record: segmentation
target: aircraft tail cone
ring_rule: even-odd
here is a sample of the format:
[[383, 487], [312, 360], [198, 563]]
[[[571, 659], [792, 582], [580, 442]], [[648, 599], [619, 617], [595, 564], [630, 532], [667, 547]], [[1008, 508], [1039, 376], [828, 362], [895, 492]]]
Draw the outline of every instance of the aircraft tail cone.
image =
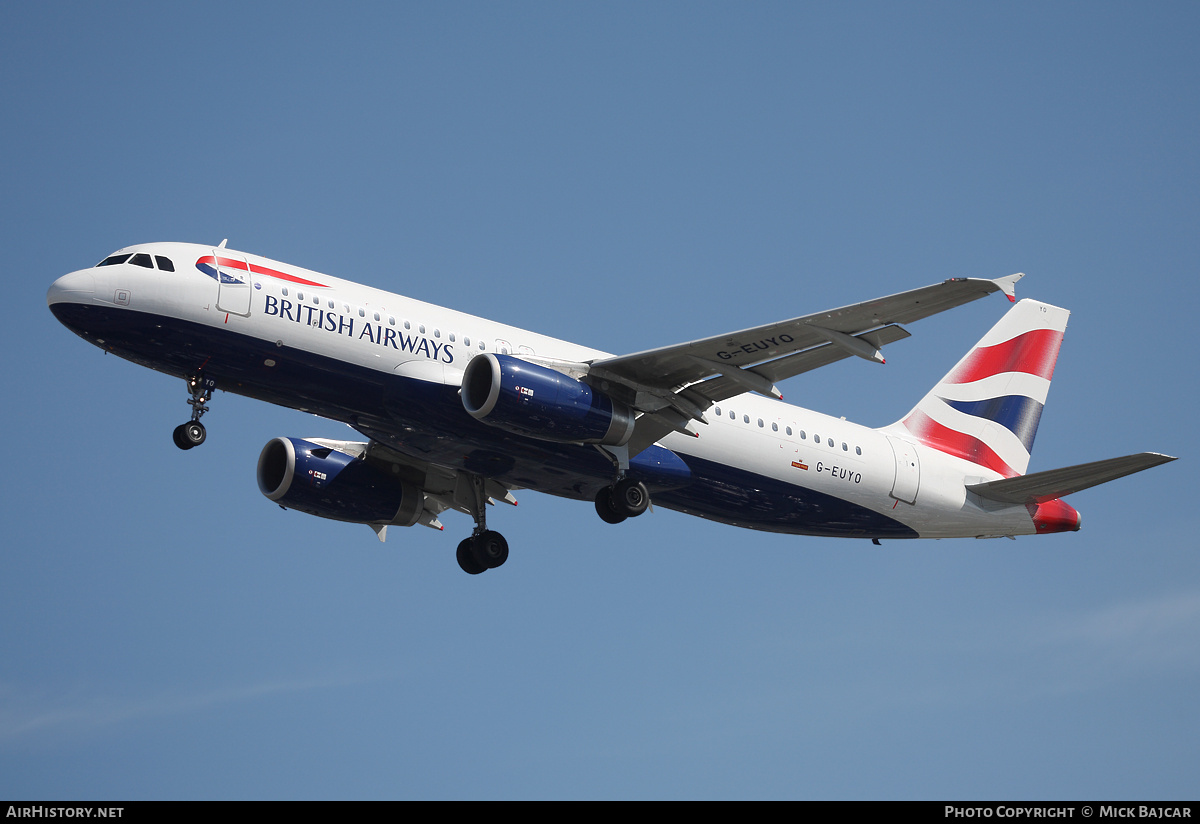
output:
[[1081, 514], [1071, 506], [1060, 499], [1054, 499], [1041, 503], [1029, 503], [1027, 506], [1038, 534], [1045, 534], [1058, 532], [1077, 531], [1081, 528]]

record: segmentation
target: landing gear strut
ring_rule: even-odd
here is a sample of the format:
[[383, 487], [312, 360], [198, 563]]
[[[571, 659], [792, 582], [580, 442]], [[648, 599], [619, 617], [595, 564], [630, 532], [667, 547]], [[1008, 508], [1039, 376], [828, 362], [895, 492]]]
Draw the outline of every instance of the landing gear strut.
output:
[[500, 566], [507, 560], [509, 553], [507, 541], [500, 533], [486, 529], [486, 509], [488, 497], [484, 490], [484, 480], [482, 476], [472, 475], [470, 480], [473, 501], [471, 507], [476, 526], [471, 537], [463, 540], [458, 546], [456, 556], [460, 567], [469, 574], [475, 575]]
[[200, 374], [190, 376], [186, 381], [191, 398], [186, 402], [192, 407], [192, 416], [190, 421], [175, 428], [172, 436], [177, 447], [184, 450], [190, 449], [203, 443], [206, 438], [206, 429], [199, 419], [208, 409], [207, 402], [211, 399], [215, 381]]

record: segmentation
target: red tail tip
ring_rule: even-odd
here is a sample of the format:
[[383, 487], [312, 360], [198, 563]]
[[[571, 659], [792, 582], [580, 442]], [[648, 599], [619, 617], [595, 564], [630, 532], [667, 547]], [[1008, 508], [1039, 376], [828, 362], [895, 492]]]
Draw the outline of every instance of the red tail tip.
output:
[[1055, 499], [1039, 504], [1027, 504], [1038, 535], [1043, 534], [1070, 531], [1078, 531], [1081, 527], [1081, 517], [1078, 511], [1060, 499]]

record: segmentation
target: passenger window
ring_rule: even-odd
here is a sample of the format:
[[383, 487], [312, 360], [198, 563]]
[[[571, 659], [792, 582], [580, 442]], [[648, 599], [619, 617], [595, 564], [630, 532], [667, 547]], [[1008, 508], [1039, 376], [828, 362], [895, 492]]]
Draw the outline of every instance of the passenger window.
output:
[[735, 418], [735, 413], [732, 409], [729, 412], [729, 418], [732, 420], [736, 419]]
[[862, 452], [861, 447], [856, 446], [856, 454], [861, 456]]
[[334, 301], [330, 300], [329, 299], [328, 304], [327, 303], [329, 309], [334, 309], [335, 307]]
[[377, 312], [373, 314], [373, 318], [376, 322], [380, 321], [380, 314]]
[[816, 445], [820, 445], [821, 439], [819, 435], [815, 434], [814, 435], [814, 442]]
[[126, 262], [132, 255], [126, 252], [125, 254], [112, 255], [100, 262], [97, 266], [108, 266], [120, 264]]
[[435, 328], [433, 333], [435, 338], [440, 338], [440, 330], [436, 328]]
[[358, 313], [359, 317], [365, 318], [365, 311], [363, 308], [359, 308]]
[[418, 327], [420, 335], [421, 334], [425, 334], [425, 328], [423, 324], [422, 324]]
[[744, 423], [749, 424], [750, 420], [748, 415], [743, 415], [743, 419]]
[[763, 428], [764, 427], [764, 423], [763, 419], [759, 418], [758, 420], [757, 418], [757, 424], [759, 428]]
[[411, 326], [410, 322], [406, 320], [407, 321], [404, 321], [403, 325], [406, 330], [411, 330]]
[[282, 294], [285, 298], [286, 297], [290, 294], [287, 287], [283, 287], [282, 290]]
[[313, 298], [313, 304], [319, 306], [320, 302], [319, 296], [314, 295]]
[[778, 432], [778, 427], [777, 423], [773, 422], [772, 425], [772, 431], [777, 432]]
[[848, 451], [848, 446], [844, 441], [841, 445], [843, 450], [844, 451]]
[[721, 414], [721, 410], [719, 406], [718, 406], [716, 407], [715, 408], [715, 412], [716, 416], [720, 417], [722, 413]]
[[146, 268], [153, 268], [153, 266], [150, 255], [145, 253], [138, 253], [140, 254], [135, 254], [130, 262], [135, 265]]
[[164, 256], [155, 256], [155, 260], [159, 269], [163, 271], [171, 272], [175, 271], [172, 261], [168, 258]]
[[788, 436], [792, 436], [793, 434], [792, 428], [788, 425], [786, 428], [786, 433]]
[[806, 433], [804, 430], [800, 430], [799, 435], [800, 439], [805, 440], [806, 440]]
[[388, 319], [389, 325], [394, 326], [396, 325], [395, 318], [390, 316], [389, 317]]
[[455, 340], [455, 334], [451, 332], [448, 336], [448, 338], [450, 342], [454, 342]]
[[828, 439], [827, 440], [827, 444], [830, 448], [834, 447], [834, 443], [832, 439], [830, 438]]
[[303, 292], [298, 291], [297, 295], [297, 299], [298, 301], [302, 301], [304, 300], [304, 296]]

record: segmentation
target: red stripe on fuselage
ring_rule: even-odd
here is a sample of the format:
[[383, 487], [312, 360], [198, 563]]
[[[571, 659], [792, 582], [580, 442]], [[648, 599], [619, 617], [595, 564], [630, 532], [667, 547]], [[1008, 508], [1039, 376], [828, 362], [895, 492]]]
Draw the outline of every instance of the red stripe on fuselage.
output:
[[1023, 372], [1051, 380], [1063, 334], [1060, 330], [1038, 329], [1022, 334], [1000, 344], [974, 349], [960, 365], [952, 371], [944, 382], [951, 384], [968, 383], [1006, 372]]
[[[315, 282], [266, 267], [255, 264], [249, 264], [249, 272], [279, 279], [298, 284], [325, 288], [325, 284]], [[211, 255], [201, 257], [197, 260], [196, 265], [205, 264], [222, 267], [228, 269], [239, 269], [245, 271], [247, 267], [247, 262], [242, 260], [225, 258], [223, 257], [218, 259]]]

